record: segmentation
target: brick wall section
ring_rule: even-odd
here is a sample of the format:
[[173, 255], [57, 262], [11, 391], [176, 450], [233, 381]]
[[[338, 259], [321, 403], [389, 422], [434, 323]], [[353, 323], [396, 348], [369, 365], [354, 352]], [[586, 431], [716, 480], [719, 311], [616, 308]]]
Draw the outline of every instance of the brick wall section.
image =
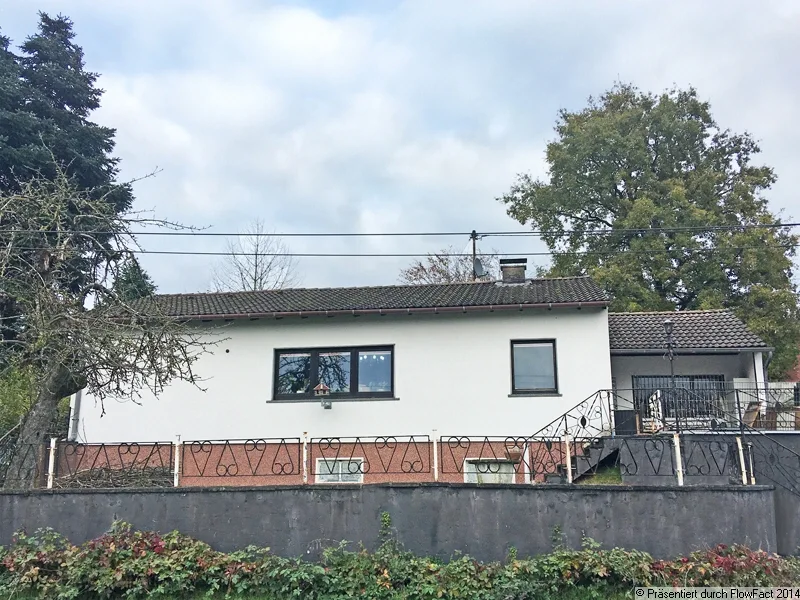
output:
[[226, 441], [212, 442], [190, 442], [182, 444], [180, 483], [181, 487], [298, 485], [302, 483], [302, 444], [298, 438], [280, 440], [254, 440], [231, 442]]
[[337, 438], [312, 439], [308, 447], [309, 461], [309, 483], [318, 483], [318, 472], [325, 473], [325, 464], [336, 460], [349, 461], [362, 460], [363, 484], [430, 482], [434, 481], [433, 459], [432, 460], [433, 447], [426, 436], [411, 440], [396, 440], [392, 438], [370, 438], [364, 441], [347, 439], [340, 442]]
[[[430, 483], [436, 481], [434, 451], [438, 461], [438, 481], [448, 483], [464, 483], [467, 460], [474, 460], [512, 464], [514, 483], [542, 483], [550, 476], [562, 476], [566, 459], [564, 443], [539, 441], [517, 442], [496, 438], [443, 437], [436, 445], [426, 436], [402, 438], [324, 438], [308, 440], [306, 447], [306, 475], [308, 484], [323, 484], [320, 475], [328, 472], [326, 465], [336, 461], [353, 462], [352, 471], [365, 484], [410, 483]], [[180, 448], [179, 486], [195, 487], [299, 485], [303, 483], [303, 442], [297, 438], [238, 441], [196, 441], [183, 443]], [[125, 473], [149, 488], [146, 475], [155, 473], [160, 476], [158, 486], [169, 487], [174, 467], [172, 444], [109, 444], [87, 445], [69, 443], [59, 445], [56, 462], [56, 487], [81, 487], [80, 485], [58, 486], [59, 481], [69, 482], [80, 479], [96, 482], [108, 480], [109, 470], [118, 483], [110, 487], [126, 487], [124, 478], [116, 477]], [[488, 478], [495, 472], [496, 466], [487, 466], [484, 472]], [[82, 487], [105, 487], [88, 484]]]
[[[439, 445], [439, 456], [440, 472], [439, 481], [451, 483], [465, 482], [464, 469], [466, 460], [492, 461], [507, 461], [514, 465], [514, 483], [544, 482], [549, 475], [557, 476], [563, 471], [561, 467], [567, 458], [564, 444], [560, 442], [548, 443], [541, 441], [525, 441], [518, 439], [499, 440], [492, 438], [476, 438], [444, 437]], [[489, 467], [488, 474], [492, 472]]]

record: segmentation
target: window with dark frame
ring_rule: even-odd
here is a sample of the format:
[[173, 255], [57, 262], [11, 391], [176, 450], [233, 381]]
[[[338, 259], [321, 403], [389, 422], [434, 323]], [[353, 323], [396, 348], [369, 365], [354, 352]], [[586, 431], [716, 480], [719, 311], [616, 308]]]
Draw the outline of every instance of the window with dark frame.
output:
[[512, 376], [512, 394], [558, 394], [558, 384], [555, 340], [518, 340], [511, 342]]
[[390, 398], [394, 396], [393, 381], [393, 347], [389, 346], [379, 347], [358, 347], [303, 349], [281, 349], [275, 351], [274, 383], [273, 398], [277, 400], [316, 400], [313, 390], [320, 383], [325, 384], [329, 389], [330, 398]]

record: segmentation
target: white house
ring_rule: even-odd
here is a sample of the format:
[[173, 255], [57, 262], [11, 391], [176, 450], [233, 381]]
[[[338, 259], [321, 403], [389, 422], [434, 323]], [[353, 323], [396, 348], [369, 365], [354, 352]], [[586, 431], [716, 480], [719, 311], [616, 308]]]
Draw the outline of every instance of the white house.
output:
[[[634, 391], [669, 385], [670, 361], [665, 359], [663, 320], [670, 316], [674, 322], [676, 383], [692, 390], [747, 379], [752, 387], [762, 381], [768, 347], [728, 312], [608, 314], [609, 297], [590, 278], [524, 279], [524, 263], [504, 264], [501, 281], [434, 285], [315, 289], [157, 296], [155, 300], [170, 314], [194, 320], [223, 340], [194, 365], [205, 391], [183, 382], [173, 383], [158, 398], [146, 395], [138, 402], [105, 400], [105, 416], [91, 395], [73, 397], [70, 438], [87, 443], [132, 441], [209, 440], [294, 437], [406, 435], [488, 436], [531, 435], [598, 390], [618, 389], [618, 409], [633, 410]], [[313, 392], [322, 384], [330, 393], [322, 399]]]

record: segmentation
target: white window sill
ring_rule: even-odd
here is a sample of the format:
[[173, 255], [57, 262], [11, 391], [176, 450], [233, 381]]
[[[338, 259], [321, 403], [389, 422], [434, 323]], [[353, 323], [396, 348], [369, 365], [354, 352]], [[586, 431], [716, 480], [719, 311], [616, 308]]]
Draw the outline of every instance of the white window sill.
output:
[[324, 397], [332, 402], [330, 403], [345, 402], [369, 402], [392, 401], [399, 401], [400, 399], [396, 397], [337, 397], [333, 398], [319, 396], [321, 397], [290, 399], [272, 399], [267, 402], [270, 403], [320, 403]]

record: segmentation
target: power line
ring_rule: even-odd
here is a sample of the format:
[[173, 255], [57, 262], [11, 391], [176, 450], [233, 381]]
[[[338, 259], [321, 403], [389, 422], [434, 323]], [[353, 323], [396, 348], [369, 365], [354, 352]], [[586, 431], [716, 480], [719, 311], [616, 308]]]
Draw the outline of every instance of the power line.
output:
[[[411, 258], [426, 257], [430, 255], [453, 258], [472, 257], [472, 253], [433, 253], [429, 252], [419, 253], [295, 253], [291, 252], [281, 253], [206, 251], [154, 250], [127, 249], [117, 251], [121, 254], [183, 255], [188, 256], [255, 256], [274, 257], [283, 256], [287, 257], [346, 258]], [[480, 256], [507, 257], [524, 257], [547, 256], [576, 255], [588, 255], [611, 256], [623, 254], [653, 255], [667, 252], [666, 250], [654, 249], [652, 250], [570, 251], [514, 252], [482, 252]], [[774, 245], [748, 246], [721, 248], [706, 248], [686, 249], [682, 251], [692, 253], [755, 250], [771, 249], [784, 251], [793, 248], [798, 248], [800, 244], [791, 244], [787, 245]], [[27, 252], [46, 251], [51, 252], [53, 248], [35, 247], [17, 248], [17, 250]]]
[[[407, 232], [297, 232], [275, 233], [239, 232], [214, 232], [202, 230], [180, 231], [171, 230], [165, 231], [138, 231], [125, 233], [97, 230], [78, 231], [74, 230], [32, 230], [10, 230], [0, 231], [0, 234], [16, 233], [23, 234], [54, 234], [75, 233], [89, 235], [173, 236], [180, 237], [277, 237], [403, 237], [470, 237], [473, 231]], [[606, 236], [632, 234], [693, 232], [698, 233], [709, 232], [744, 231], [756, 229], [776, 229], [800, 227], [800, 223], [772, 223], [766, 224], [724, 225], [630, 228], [580, 232], [579, 235], [592, 236]], [[478, 237], [543, 237], [547, 236], [558, 237], [566, 237], [578, 233], [573, 230], [561, 232], [535, 231], [501, 231], [477, 232]]]

